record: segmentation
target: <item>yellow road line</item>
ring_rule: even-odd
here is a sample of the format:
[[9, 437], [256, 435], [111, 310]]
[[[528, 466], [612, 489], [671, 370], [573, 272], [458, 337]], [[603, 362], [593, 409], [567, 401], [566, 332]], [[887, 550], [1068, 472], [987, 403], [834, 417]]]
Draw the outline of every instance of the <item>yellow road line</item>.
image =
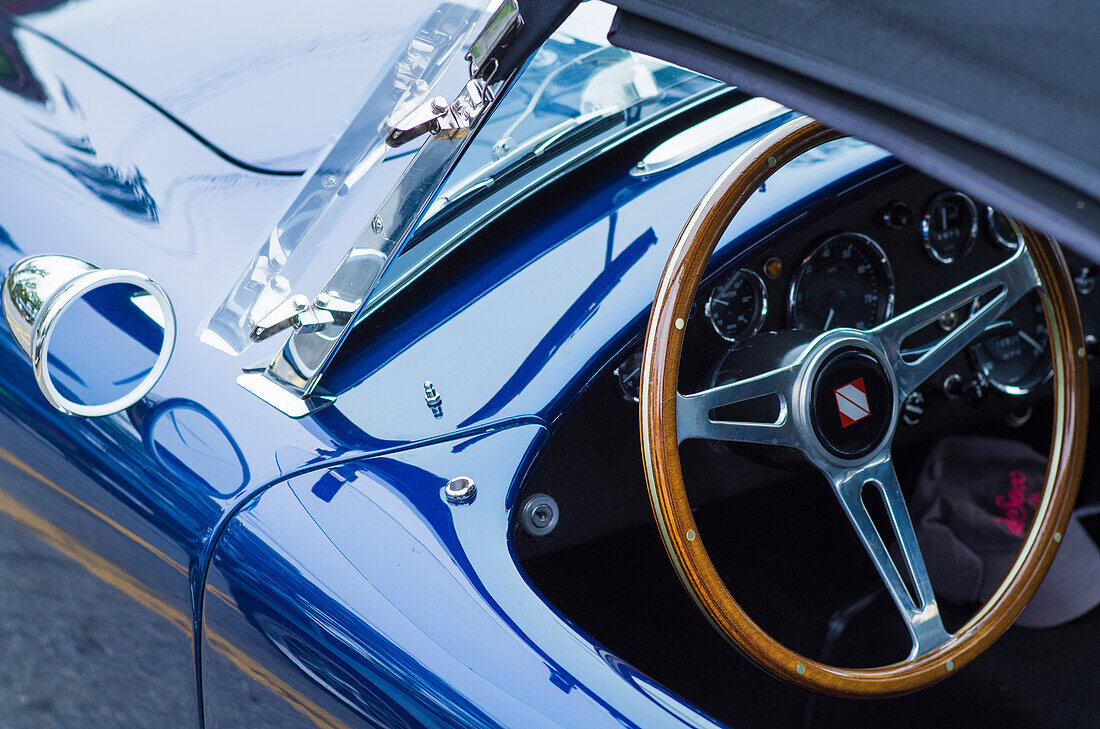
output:
[[[0, 460], [8, 463], [76, 504], [120, 533], [148, 551], [174, 569], [186, 576], [188, 572], [186, 567], [172, 559], [168, 555], [116, 521], [61, 487], [4, 449], [0, 447]], [[231, 598], [218, 589], [208, 586], [207, 591], [228, 605], [235, 608], [235, 603]]]
[[116, 521], [89, 505], [41, 474], [6, 450], [0, 447], [0, 460], [5, 461], [36, 480], [75, 503], [141, 546], [181, 573], [187, 575], [186, 567], [171, 559], [168, 555]]
[[[114, 587], [182, 631], [189, 636], [193, 635], [191, 617], [168, 603], [115, 565], [81, 544], [69, 535], [28, 509], [6, 492], [0, 489], [0, 511], [28, 529], [36, 538], [65, 555], [104, 582]], [[206, 630], [205, 635], [210, 645], [219, 653], [225, 656], [247, 676], [272, 692], [306, 717], [320, 729], [349, 729], [344, 723], [309, 699], [214, 631]], [[5, 452], [0, 450], [0, 458], [18, 464]]]

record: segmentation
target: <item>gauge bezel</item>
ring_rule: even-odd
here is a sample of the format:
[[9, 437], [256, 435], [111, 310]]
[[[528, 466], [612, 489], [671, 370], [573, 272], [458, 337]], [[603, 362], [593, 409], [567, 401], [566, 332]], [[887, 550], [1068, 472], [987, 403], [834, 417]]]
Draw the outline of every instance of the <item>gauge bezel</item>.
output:
[[[1053, 362], [1041, 379], [1026, 387], [1004, 383], [997, 380], [992, 373], [992, 362], [977, 353], [982, 342], [975, 342], [967, 347], [967, 354], [971, 364], [977, 373], [982, 377], [984, 381], [1003, 394], [1011, 396], [1021, 396], [1028, 395], [1050, 382], [1053, 376]], [[973, 309], [977, 302], [971, 305]]]
[[[717, 335], [725, 341], [732, 343], [739, 343], [743, 342], [759, 333], [763, 326], [767, 314], [768, 304], [767, 288], [761, 276], [748, 268], [740, 268], [724, 277], [720, 283], [713, 286], [704, 306], [704, 315]], [[722, 285], [740, 275], [747, 275], [756, 287], [760, 303], [759, 313], [754, 319], [745, 334], [737, 336], [730, 336], [722, 332], [719, 326], [712, 317], [712, 304], [715, 294]]]
[[621, 361], [615, 368], [612, 373], [615, 379], [616, 385], [623, 399], [629, 403], [640, 404], [640, 393], [631, 393], [623, 382], [623, 376], [620, 370], [632, 360], [636, 357], [641, 357], [642, 351], [640, 347], [631, 351], [629, 355]]
[[990, 363], [979, 356], [975, 351], [978, 344], [968, 348], [968, 352], [972, 365], [988, 384], [1001, 393], [1012, 396], [1021, 396], [1028, 395], [1049, 383], [1053, 376], [1053, 366], [1048, 370], [1041, 380], [1028, 387], [1006, 384], [995, 379], [990, 372]]
[[[959, 191], [945, 191], [936, 195], [927, 205], [921, 219], [921, 231], [922, 245], [926, 253], [933, 261], [947, 265], [952, 264], [968, 255], [972, 250], [978, 235], [979, 225], [979, 214], [977, 205], [971, 197]], [[965, 202], [971, 213], [971, 223], [969, 236], [967, 241], [955, 256], [945, 256], [936, 251], [935, 247], [930, 238], [932, 213], [939, 203], [949, 197], [959, 197]]]
[[894, 314], [895, 296], [895, 281], [891, 263], [883, 248], [875, 240], [864, 234], [854, 231], [843, 231], [829, 236], [816, 246], [803, 258], [793, 276], [788, 290], [787, 313], [787, 322], [790, 329], [800, 330], [795, 319], [796, 295], [803, 278], [805, 267], [823, 248], [836, 239], [844, 237], [852, 237], [860, 239], [861, 243], [870, 248], [881, 263], [885, 272], [888, 284], [887, 302], [882, 321], [876, 323], [874, 327], [889, 319]]
[[[986, 205], [986, 220], [992, 240], [1001, 247], [1010, 251], [1015, 251], [1019, 246], [1023, 244], [1023, 234], [1017, 222], [1012, 217], [1000, 212], [991, 206]], [[996, 214], [1002, 215], [1010, 224], [1013, 229], [1016, 233], [1016, 237], [1015, 241], [1009, 241], [1002, 237], [993, 221]]]

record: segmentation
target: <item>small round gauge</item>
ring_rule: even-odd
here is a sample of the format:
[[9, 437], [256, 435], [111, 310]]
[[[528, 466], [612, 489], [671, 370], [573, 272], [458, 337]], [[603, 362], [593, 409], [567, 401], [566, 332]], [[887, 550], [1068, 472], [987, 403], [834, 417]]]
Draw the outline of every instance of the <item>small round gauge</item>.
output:
[[640, 399], [640, 375], [642, 364], [643, 350], [639, 347], [614, 370], [614, 375], [621, 394], [629, 402], [638, 403]]
[[759, 275], [747, 269], [741, 269], [730, 274], [713, 289], [704, 308], [705, 315], [718, 335], [723, 339], [730, 342], [740, 342], [758, 333], [762, 326], [767, 312], [767, 302], [765, 285]]
[[976, 204], [967, 196], [958, 192], [945, 192], [938, 195], [930, 202], [922, 219], [921, 228], [924, 249], [933, 260], [945, 264], [949, 264], [967, 255], [970, 251], [976, 238], [978, 229], [978, 214]]
[[1009, 309], [1002, 318], [988, 327], [978, 342], [971, 346], [969, 351], [976, 367], [996, 389], [1007, 394], [1024, 395], [1051, 378], [1052, 370], [1046, 321], [1039, 296], [1033, 292]]
[[869, 329], [885, 321], [893, 312], [894, 284], [890, 263], [880, 246], [869, 237], [855, 232], [844, 232], [828, 238], [803, 261], [792, 282], [788, 304], [789, 323], [794, 329], [820, 331], [841, 327]]
[[1017, 223], [1011, 218], [996, 210], [990, 206], [986, 206], [986, 216], [989, 229], [993, 240], [1001, 246], [1012, 251], [1016, 250], [1023, 242], [1023, 235]]

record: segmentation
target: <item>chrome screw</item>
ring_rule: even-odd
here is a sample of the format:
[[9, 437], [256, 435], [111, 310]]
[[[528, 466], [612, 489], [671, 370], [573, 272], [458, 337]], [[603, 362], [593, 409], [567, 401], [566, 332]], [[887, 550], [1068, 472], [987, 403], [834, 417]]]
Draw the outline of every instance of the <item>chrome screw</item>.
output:
[[384, 227], [383, 221], [381, 217], [375, 214], [371, 221], [371, 228], [373, 233], [377, 235], [381, 235], [383, 233]]

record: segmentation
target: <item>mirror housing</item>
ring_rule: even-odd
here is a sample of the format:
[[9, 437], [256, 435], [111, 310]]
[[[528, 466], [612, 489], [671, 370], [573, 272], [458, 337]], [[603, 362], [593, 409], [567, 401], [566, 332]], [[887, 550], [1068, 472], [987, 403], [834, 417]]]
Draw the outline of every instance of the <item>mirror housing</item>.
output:
[[2, 290], [2, 310], [14, 339], [30, 360], [37, 383], [48, 402], [62, 412], [83, 417], [97, 417], [120, 412], [147, 396], [166, 369], [175, 342], [176, 328], [173, 308], [163, 289], [149, 277], [135, 271], [100, 268], [76, 258], [58, 255], [39, 255], [20, 260], [10, 268]]

